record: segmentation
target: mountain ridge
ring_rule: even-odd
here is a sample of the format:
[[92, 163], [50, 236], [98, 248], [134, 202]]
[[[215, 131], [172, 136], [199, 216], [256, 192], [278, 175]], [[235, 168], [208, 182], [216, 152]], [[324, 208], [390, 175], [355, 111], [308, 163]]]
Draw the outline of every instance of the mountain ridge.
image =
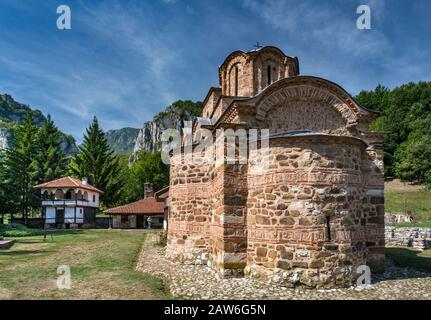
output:
[[[15, 101], [11, 95], [6, 93], [4, 94], [0, 94], [0, 150], [4, 149], [10, 146], [10, 141], [14, 126], [22, 122], [27, 114], [31, 115], [35, 124], [40, 128], [47, 119], [39, 109], [35, 109], [25, 104]], [[72, 157], [77, 151], [76, 141], [73, 136], [60, 131], [61, 133], [60, 140], [65, 154]]]
[[124, 154], [131, 154], [134, 148], [135, 143], [139, 133], [139, 128], [125, 127], [118, 129], [112, 129], [105, 132], [105, 136], [111, 149], [112, 150], [117, 153]]
[[131, 161], [135, 160], [141, 151], [152, 152], [160, 151], [161, 147], [161, 143], [160, 138], [163, 131], [167, 129], [175, 129], [179, 130], [184, 127], [184, 123], [187, 121], [191, 121], [201, 114], [202, 103], [200, 101], [194, 102], [190, 100], [179, 100], [166, 107], [164, 111], [160, 112], [154, 116], [152, 121], [147, 121], [139, 131], [133, 151]]

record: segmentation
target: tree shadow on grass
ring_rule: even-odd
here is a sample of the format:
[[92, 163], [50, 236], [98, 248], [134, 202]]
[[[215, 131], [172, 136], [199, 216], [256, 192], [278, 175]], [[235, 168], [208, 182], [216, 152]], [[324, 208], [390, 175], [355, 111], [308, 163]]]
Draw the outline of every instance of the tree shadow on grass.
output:
[[19, 237], [5, 237], [5, 240], [9, 240], [14, 239], [15, 243], [24, 244], [28, 244], [47, 243], [53, 240], [58, 236], [80, 234], [82, 234], [83, 230], [51, 230], [46, 232], [46, 237], [44, 233], [36, 235]]
[[385, 248], [385, 258], [386, 256], [385, 271], [382, 273], [373, 274], [373, 282], [377, 282], [389, 280], [398, 280], [416, 278], [431, 278], [431, 251], [426, 251], [429, 252], [429, 256], [425, 255], [420, 251], [414, 250], [410, 248], [402, 247]]
[[[56, 235], [64, 235], [79, 234], [83, 233], [86, 230], [84, 229], [54, 229], [50, 230], [46, 230], [47, 237], [51, 235], [51, 234], [55, 236]], [[42, 238], [44, 236], [44, 232], [42, 229], [42, 236], [41, 234]]]
[[14, 256], [29, 255], [45, 253], [53, 253], [56, 251], [48, 250], [16, 250], [18, 251], [13, 251], [1, 252], [0, 250], [0, 257], [3, 256]]
[[35, 244], [44, 243], [43, 238], [41, 239], [36, 239], [32, 240], [28, 239], [22, 240], [18, 238], [15, 238], [15, 244]]

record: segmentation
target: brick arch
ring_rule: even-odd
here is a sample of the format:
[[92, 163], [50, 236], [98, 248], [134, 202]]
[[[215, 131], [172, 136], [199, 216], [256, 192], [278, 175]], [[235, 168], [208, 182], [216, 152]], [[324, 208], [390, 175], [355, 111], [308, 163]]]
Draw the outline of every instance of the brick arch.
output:
[[229, 95], [229, 91], [231, 87], [230, 79], [230, 75], [232, 68], [236, 65], [240, 65], [243, 69], [249, 61], [247, 54], [241, 51], [236, 51], [229, 56], [220, 68], [219, 72], [220, 80], [220, 84], [222, 88], [223, 94]]
[[231, 96], [235, 96], [235, 87], [238, 92], [240, 88], [236, 88], [235, 77], [235, 68], [238, 68], [238, 86], [240, 86], [241, 77], [241, 73], [243, 72], [244, 65], [243, 61], [240, 60], [242, 59], [237, 59], [232, 63], [230, 64], [226, 74], [226, 81], [225, 79], [226, 85], [226, 94], [230, 95]]
[[256, 119], [263, 120], [267, 117], [267, 113], [272, 109], [292, 100], [315, 101], [317, 100], [330, 106], [339, 113], [346, 122], [346, 126], [352, 126], [357, 124], [364, 118], [373, 117], [374, 113], [358, 105], [350, 95], [343, 89], [337, 85], [327, 80], [315, 77], [301, 76], [282, 79], [273, 84], [256, 97]]

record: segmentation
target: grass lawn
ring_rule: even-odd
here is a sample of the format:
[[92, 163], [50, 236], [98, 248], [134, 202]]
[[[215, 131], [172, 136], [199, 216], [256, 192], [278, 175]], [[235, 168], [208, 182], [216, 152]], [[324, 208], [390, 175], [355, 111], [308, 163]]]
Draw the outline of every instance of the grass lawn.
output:
[[399, 182], [391, 182], [389, 183], [385, 183], [385, 211], [390, 212], [393, 214], [398, 213], [410, 213], [415, 219], [413, 223], [398, 224], [395, 226], [404, 226], [431, 227], [431, 192], [427, 191], [421, 186], [416, 186], [404, 185]]
[[[67, 230], [54, 234], [53, 240], [49, 235], [44, 243], [43, 236], [23, 237], [17, 238], [14, 246], [8, 250], [0, 250], [0, 299], [125, 299], [162, 299], [169, 298], [166, 288], [161, 280], [144, 273], [134, 271], [136, 261], [146, 234], [140, 230], [133, 231], [119, 230]], [[61, 265], [70, 265], [72, 284], [72, 289], [58, 290], [56, 284], [58, 275], [57, 268]]]
[[385, 251], [387, 256], [391, 257], [398, 266], [403, 267], [408, 267], [424, 271], [431, 272], [431, 249], [426, 250], [422, 251], [415, 250], [411, 248], [400, 248], [386, 248]]

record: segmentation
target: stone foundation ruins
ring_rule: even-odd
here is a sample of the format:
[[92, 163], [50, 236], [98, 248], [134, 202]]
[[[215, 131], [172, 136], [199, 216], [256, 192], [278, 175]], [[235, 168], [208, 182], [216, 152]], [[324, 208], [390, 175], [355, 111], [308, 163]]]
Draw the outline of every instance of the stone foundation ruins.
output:
[[411, 247], [418, 250], [423, 250], [431, 248], [431, 228], [408, 227], [398, 228], [389, 226], [385, 226], [385, 237], [387, 246], [394, 246]]
[[[349, 286], [357, 276], [357, 266], [368, 265], [375, 271], [381, 271], [384, 264], [384, 211], [382, 133], [367, 132], [368, 124], [376, 114], [360, 106], [338, 85], [320, 78], [299, 75], [299, 59], [286, 56], [277, 48], [267, 47], [250, 52], [237, 51], [228, 56], [219, 69], [221, 88], [211, 88], [204, 102], [201, 118], [194, 123], [192, 128], [193, 144], [182, 143], [182, 153], [174, 152], [171, 158], [169, 200], [170, 204], [167, 255], [172, 260], [195, 264], [208, 264], [225, 276], [247, 276], [273, 280], [288, 285], [300, 284], [312, 287]], [[269, 129], [269, 135], [259, 134], [256, 139], [258, 149], [248, 148], [246, 162], [231, 163], [215, 161], [215, 152], [205, 159], [188, 159], [186, 150], [197, 151], [205, 132], [215, 133], [211, 142], [227, 148], [228, 134], [216, 135], [229, 129], [251, 131]]]

